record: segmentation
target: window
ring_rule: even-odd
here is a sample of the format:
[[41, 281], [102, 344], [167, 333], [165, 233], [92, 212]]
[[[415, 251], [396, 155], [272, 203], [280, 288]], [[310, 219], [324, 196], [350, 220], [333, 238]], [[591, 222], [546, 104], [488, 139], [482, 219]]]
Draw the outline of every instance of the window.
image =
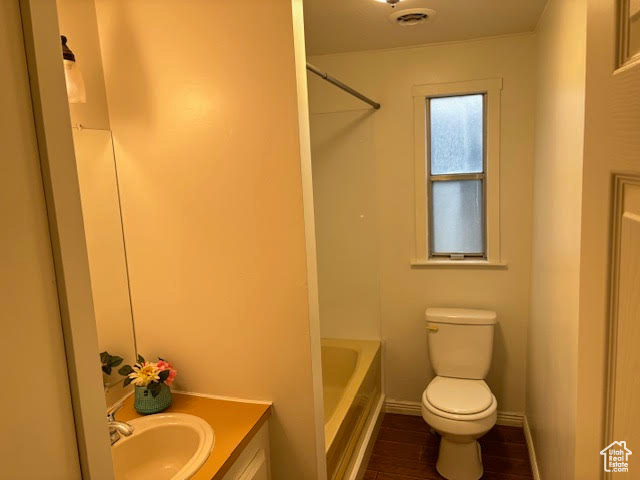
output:
[[429, 218], [430, 256], [453, 258], [478, 257], [486, 258], [485, 244], [484, 171], [484, 94], [479, 94], [459, 96], [427, 98], [427, 166], [427, 205]]
[[416, 210], [417, 255], [414, 264], [439, 264], [465, 261], [476, 264], [499, 264], [499, 124], [501, 80], [478, 81], [414, 87], [414, 103], [416, 119]]

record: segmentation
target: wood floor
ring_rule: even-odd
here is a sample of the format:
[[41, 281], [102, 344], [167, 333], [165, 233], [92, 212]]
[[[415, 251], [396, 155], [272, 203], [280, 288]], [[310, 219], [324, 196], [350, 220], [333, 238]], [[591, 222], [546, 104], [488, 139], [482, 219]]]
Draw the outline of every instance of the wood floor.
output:
[[[422, 417], [393, 414], [385, 414], [364, 479], [369, 480], [419, 480], [423, 479], [442, 480], [435, 467], [438, 450], [438, 437], [432, 433]], [[484, 480], [532, 480], [532, 474], [523, 429], [516, 427], [496, 426], [480, 440], [484, 469]]]

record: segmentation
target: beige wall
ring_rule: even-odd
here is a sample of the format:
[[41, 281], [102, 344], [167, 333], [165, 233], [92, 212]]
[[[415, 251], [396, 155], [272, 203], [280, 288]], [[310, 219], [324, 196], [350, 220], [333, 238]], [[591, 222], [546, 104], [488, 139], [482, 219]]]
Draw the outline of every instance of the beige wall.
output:
[[4, 231], [0, 238], [0, 306], [0, 320], [2, 327], [0, 346], [6, 365], [3, 374], [3, 392], [0, 396], [0, 460], [3, 478], [67, 480], [80, 479], [80, 473], [65, 355], [46, 212], [23, 44], [24, 44], [18, 1], [5, 1], [0, 4], [0, 60], [2, 67], [0, 78], [0, 102], [4, 111], [0, 118], [0, 142], [2, 146], [0, 184], [0, 215]]
[[552, 0], [547, 6], [537, 30], [537, 62], [536, 146], [535, 150], [533, 244], [530, 318], [528, 335], [527, 408], [526, 412], [535, 445], [541, 478], [574, 478], [573, 458], [575, 446], [578, 310], [578, 296], [580, 272], [580, 214], [582, 194], [582, 173], [584, 118], [586, 9], [584, 0]]
[[72, 50], [76, 58], [76, 62], [83, 75], [87, 94], [87, 102], [83, 104], [70, 104], [71, 121], [73, 125], [80, 124], [86, 128], [107, 130], [110, 128], [102, 62], [96, 16], [95, 4], [93, 0], [56, 0], [60, 33], [68, 37], [68, 45]]
[[97, 6], [109, 110], [119, 168], [138, 349], [148, 357], [160, 355], [172, 361], [179, 371], [178, 388], [199, 392], [274, 401], [275, 408], [271, 431], [274, 479], [315, 479], [317, 470], [312, 373], [301, 165], [291, 0], [233, 2], [200, 0], [180, 4], [167, 0], [99, 0]]
[[[371, 186], [369, 170], [362, 173], [364, 181], [357, 182], [351, 172], [345, 170], [353, 191], [349, 228], [353, 231], [362, 220], [358, 218], [357, 202], [368, 197], [370, 187], [375, 190], [375, 208], [379, 224], [379, 257], [369, 259], [372, 265], [379, 262], [381, 334], [385, 343], [384, 370], [387, 396], [394, 400], [418, 402], [422, 392], [433, 373], [429, 365], [425, 330], [424, 311], [427, 306], [450, 306], [495, 309], [498, 313], [500, 322], [496, 332], [493, 362], [488, 381], [499, 402], [499, 410], [523, 412], [525, 407], [525, 353], [530, 271], [530, 246], [533, 155], [534, 67], [534, 36], [524, 35], [423, 47], [352, 53], [311, 57], [311, 62], [358, 89], [382, 104], [382, 109], [371, 114], [374, 155], [368, 159], [375, 174], [375, 185]], [[503, 77], [501, 136], [501, 236], [502, 256], [509, 266], [505, 269], [457, 268], [411, 268], [409, 264], [415, 253], [413, 102], [411, 88], [415, 85], [492, 78]], [[365, 105], [317, 78], [311, 76], [310, 101], [312, 114], [358, 109], [364, 113]], [[369, 150], [358, 145], [362, 136], [347, 121], [340, 141], [354, 143], [343, 148], [343, 152]], [[326, 182], [343, 182], [337, 167], [332, 178], [326, 176]], [[312, 131], [312, 139], [326, 138], [327, 132]], [[319, 258], [321, 273], [324, 261], [330, 261], [326, 254], [323, 259], [321, 244]], [[332, 190], [328, 184], [317, 190], [331, 196]], [[333, 235], [340, 235], [341, 224], [335, 222]], [[319, 198], [320, 207], [334, 200]], [[363, 168], [367, 168], [367, 159], [357, 158]], [[364, 243], [363, 249], [371, 248], [371, 243]], [[322, 275], [320, 293], [322, 310]]]

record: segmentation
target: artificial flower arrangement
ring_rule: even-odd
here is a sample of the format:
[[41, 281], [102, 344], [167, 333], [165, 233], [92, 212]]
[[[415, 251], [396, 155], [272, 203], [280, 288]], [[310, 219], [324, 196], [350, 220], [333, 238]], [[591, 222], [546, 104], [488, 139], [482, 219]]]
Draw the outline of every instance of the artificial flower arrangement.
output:
[[137, 355], [137, 363], [132, 366], [126, 365], [119, 369], [119, 373], [126, 377], [124, 381], [124, 387], [132, 383], [136, 386], [141, 387], [146, 387], [155, 398], [160, 392], [162, 384], [169, 386], [172, 384], [178, 372], [173, 368], [171, 364], [162, 358], [158, 358], [159, 362], [152, 362], [146, 361], [141, 355]]
[[157, 362], [152, 362], [146, 361], [142, 356], [137, 355], [137, 363], [132, 366], [128, 365], [121, 367], [118, 371], [121, 375], [125, 376], [124, 385], [134, 384], [135, 388], [135, 396], [134, 405], [137, 411], [144, 414], [157, 413], [167, 408], [171, 403], [171, 392], [169, 387], [173, 382], [177, 374], [177, 372], [170, 363], [160, 357]]

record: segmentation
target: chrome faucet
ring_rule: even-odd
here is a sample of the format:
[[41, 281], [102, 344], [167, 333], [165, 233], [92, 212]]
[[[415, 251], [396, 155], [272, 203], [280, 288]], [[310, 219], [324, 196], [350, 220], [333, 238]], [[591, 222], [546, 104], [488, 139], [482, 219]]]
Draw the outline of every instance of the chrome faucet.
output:
[[116, 420], [115, 415], [122, 407], [122, 403], [107, 412], [107, 423], [109, 431], [111, 445], [113, 445], [121, 439], [120, 435], [128, 436], [132, 435], [134, 431], [134, 427], [128, 423]]

